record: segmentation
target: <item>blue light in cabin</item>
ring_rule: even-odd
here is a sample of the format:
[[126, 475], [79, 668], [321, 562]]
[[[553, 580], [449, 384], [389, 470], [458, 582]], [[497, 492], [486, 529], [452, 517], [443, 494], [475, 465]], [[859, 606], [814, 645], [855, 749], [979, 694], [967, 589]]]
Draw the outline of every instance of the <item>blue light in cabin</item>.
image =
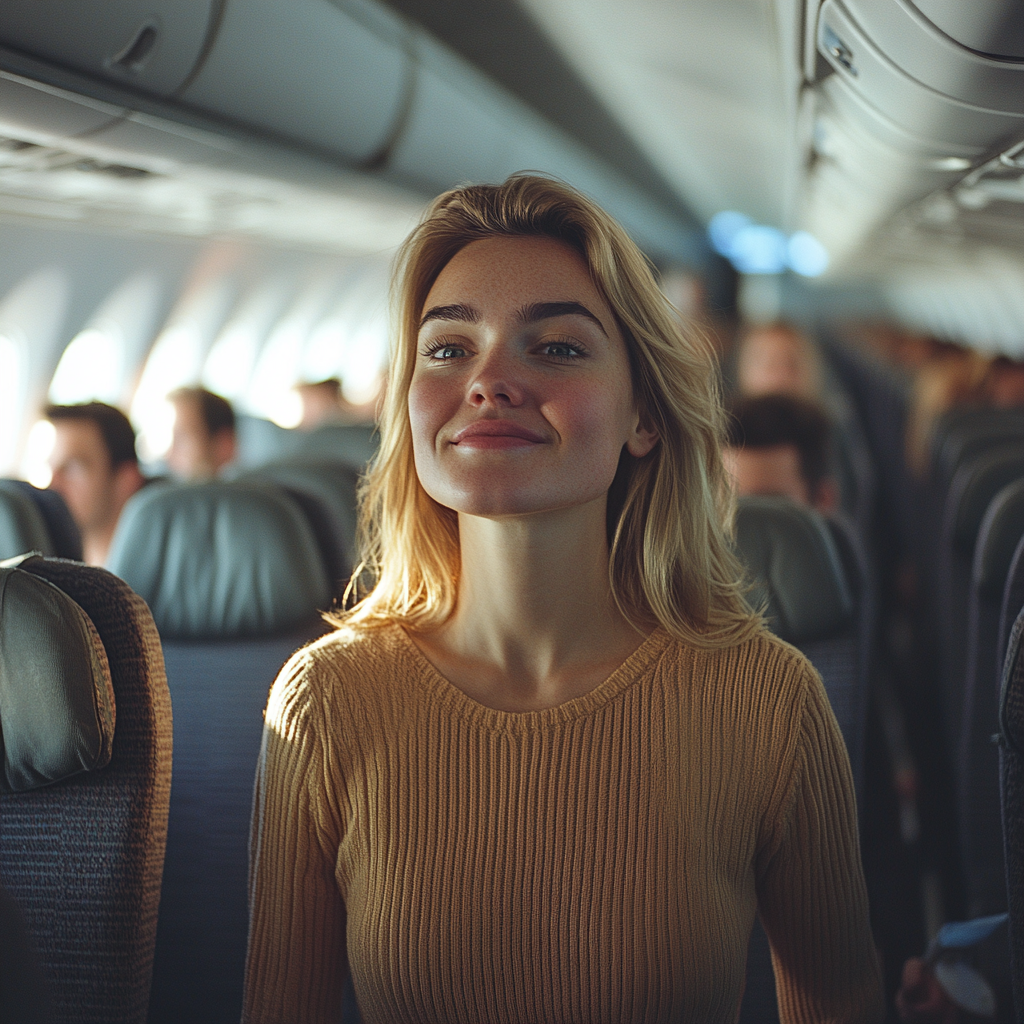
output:
[[733, 243], [737, 234], [752, 223], [751, 219], [744, 214], [734, 211], [723, 211], [713, 216], [709, 224], [708, 232], [711, 243], [715, 251], [727, 258], [731, 258]]
[[787, 262], [791, 269], [802, 276], [811, 277], [817, 277], [827, 269], [830, 257], [824, 246], [811, 233], [804, 231], [798, 231], [791, 236], [787, 244]]
[[802, 276], [811, 277], [820, 275], [828, 267], [829, 257], [824, 247], [811, 233], [799, 231], [788, 237], [778, 229], [753, 222], [749, 217], [736, 211], [721, 211], [712, 218], [708, 227], [709, 239], [714, 250], [729, 259], [737, 270], [746, 274], [779, 274], [788, 267]]

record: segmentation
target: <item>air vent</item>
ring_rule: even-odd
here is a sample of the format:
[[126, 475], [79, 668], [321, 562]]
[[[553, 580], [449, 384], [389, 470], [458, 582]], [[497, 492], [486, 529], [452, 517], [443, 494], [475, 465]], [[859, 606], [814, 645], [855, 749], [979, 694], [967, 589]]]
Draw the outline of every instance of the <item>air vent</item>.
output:
[[152, 51], [158, 37], [157, 28], [153, 23], [147, 23], [141, 27], [126, 47], [119, 52], [111, 61], [111, 65], [122, 68], [133, 73], [140, 73]]
[[39, 172], [76, 171], [89, 174], [99, 174], [123, 180], [157, 177], [155, 173], [147, 169], [121, 163], [108, 162], [55, 147], [46, 146], [11, 137], [0, 137], [0, 173], [11, 170]]

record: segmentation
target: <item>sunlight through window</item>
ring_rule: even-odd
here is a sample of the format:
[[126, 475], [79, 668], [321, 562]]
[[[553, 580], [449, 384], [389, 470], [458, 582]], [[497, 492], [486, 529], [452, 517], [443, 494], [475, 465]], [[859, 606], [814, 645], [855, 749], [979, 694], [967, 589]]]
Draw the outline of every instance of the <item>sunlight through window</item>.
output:
[[29, 432], [22, 464], [21, 476], [37, 487], [44, 488], [49, 486], [52, 476], [48, 461], [55, 442], [55, 428], [48, 420], [38, 420]]
[[69, 343], [60, 360], [49, 389], [50, 400], [56, 404], [71, 404], [95, 400], [113, 403], [119, 398], [124, 353], [123, 335], [115, 325], [109, 323], [104, 329], [90, 328], [81, 332]]

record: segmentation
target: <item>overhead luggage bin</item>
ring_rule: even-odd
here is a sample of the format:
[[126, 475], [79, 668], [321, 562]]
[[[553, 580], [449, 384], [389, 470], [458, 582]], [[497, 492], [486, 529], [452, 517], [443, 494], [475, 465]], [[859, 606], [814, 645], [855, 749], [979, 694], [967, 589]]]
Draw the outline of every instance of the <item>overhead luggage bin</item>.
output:
[[69, 68], [161, 96], [168, 96], [181, 87], [198, 62], [220, 5], [212, 0], [109, 0], [5, 0], [0, 6], [0, 39], [4, 44]]
[[1024, 22], [1018, 0], [972, 0], [966, 3], [961, 0], [913, 0], [913, 6], [943, 33], [963, 46], [986, 55], [1024, 60]]
[[357, 164], [378, 165], [385, 159], [390, 141], [400, 128], [414, 69], [409, 54], [409, 30], [383, 7], [349, 3], [335, 5], [324, 0], [228, 0], [220, 25], [204, 63], [180, 97], [183, 102], [279, 136], [292, 138]]

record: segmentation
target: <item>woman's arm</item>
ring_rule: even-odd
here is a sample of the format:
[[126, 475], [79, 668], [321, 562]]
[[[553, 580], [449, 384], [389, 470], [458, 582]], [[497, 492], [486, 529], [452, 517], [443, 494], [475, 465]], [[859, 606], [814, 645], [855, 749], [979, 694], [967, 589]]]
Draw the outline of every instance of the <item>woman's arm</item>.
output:
[[286, 666], [270, 694], [256, 780], [250, 850], [250, 924], [243, 1018], [244, 1024], [334, 1024], [340, 1020], [342, 988], [346, 971], [344, 906], [334, 878], [337, 847], [321, 790], [325, 783], [325, 768], [319, 718], [311, 702], [307, 658], [300, 654]]
[[869, 923], [867, 896], [861, 866], [853, 785], [847, 753], [820, 680], [814, 672], [808, 671], [801, 737], [797, 748], [788, 806], [776, 832], [775, 848], [760, 872], [758, 882], [759, 910], [772, 945], [781, 1020], [787, 1022], [880, 1022], [884, 1014], [880, 971]]

